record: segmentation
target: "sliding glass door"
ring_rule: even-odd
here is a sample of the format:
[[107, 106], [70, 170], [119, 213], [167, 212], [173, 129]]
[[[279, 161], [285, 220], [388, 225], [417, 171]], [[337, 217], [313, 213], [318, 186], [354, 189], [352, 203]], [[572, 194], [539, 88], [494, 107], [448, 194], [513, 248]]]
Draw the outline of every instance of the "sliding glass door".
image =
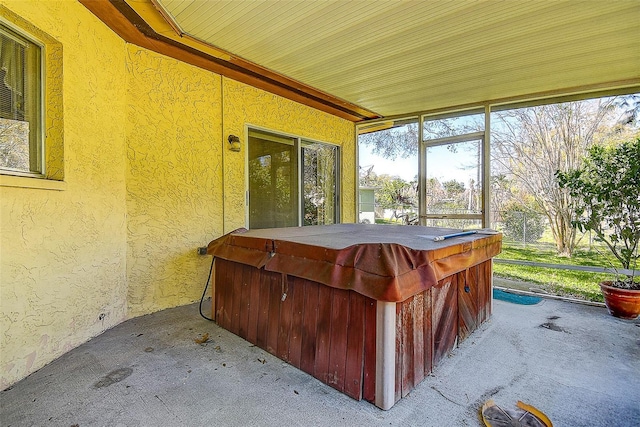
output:
[[248, 226], [253, 229], [262, 228], [290, 227], [294, 226], [332, 224], [337, 222], [338, 214], [338, 147], [332, 145], [301, 140], [300, 139], [252, 129], [249, 133], [248, 148]]

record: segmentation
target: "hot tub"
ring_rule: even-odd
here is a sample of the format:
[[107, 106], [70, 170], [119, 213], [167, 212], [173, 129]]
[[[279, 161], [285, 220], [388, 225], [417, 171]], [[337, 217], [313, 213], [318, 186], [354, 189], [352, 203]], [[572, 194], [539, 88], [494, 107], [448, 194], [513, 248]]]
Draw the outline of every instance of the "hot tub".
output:
[[396, 226], [353, 224], [255, 230], [237, 230], [211, 242], [207, 252], [214, 256], [212, 299], [214, 319], [219, 325], [355, 399], [365, 399], [386, 410], [411, 391], [453, 347], [489, 318], [491, 313], [492, 259], [501, 249], [501, 235], [475, 234], [434, 241], [435, 237], [455, 233], [461, 230], [415, 226]]

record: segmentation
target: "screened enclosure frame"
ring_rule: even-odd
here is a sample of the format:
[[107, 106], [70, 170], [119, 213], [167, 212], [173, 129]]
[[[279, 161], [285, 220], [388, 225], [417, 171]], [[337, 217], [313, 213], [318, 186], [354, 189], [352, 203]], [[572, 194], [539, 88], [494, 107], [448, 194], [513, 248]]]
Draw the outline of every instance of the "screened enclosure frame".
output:
[[[356, 156], [358, 160], [358, 167], [356, 167], [356, 182], [359, 182], [359, 152], [358, 135], [362, 133], [373, 132], [390, 128], [399, 123], [404, 124], [410, 121], [416, 121], [418, 125], [418, 146], [416, 155], [418, 159], [418, 202], [419, 224], [426, 225], [428, 219], [463, 219], [480, 220], [482, 228], [489, 227], [490, 216], [489, 201], [490, 155], [490, 128], [489, 124], [490, 116], [490, 106], [476, 107], [461, 110], [433, 113], [412, 114], [372, 121], [362, 124], [356, 125]], [[427, 207], [426, 182], [427, 178], [427, 149], [431, 147], [474, 140], [481, 140], [481, 148], [480, 175], [482, 180], [481, 195], [481, 205], [479, 214], [428, 214]], [[425, 121], [460, 117], [471, 114], [484, 114], [484, 131], [477, 132], [463, 133], [454, 136], [430, 139], [425, 140], [424, 131], [424, 125]], [[359, 200], [359, 189], [356, 185], [356, 200]]]
[[[433, 114], [420, 114], [418, 127], [419, 135], [418, 157], [419, 161], [419, 211], [420, 225], [426, 225], [428, 219], [481, 220], [481, 228], [488, 228], [490, 224], [490, 159], [490, 120], [491, 106], [478, 106], [461, 110], [450, 111]], [[459, 143], [469, 142], [480, 140], [479, 173], [481, 181], [480, 214], [434, 214], [427, 212], [427, 203], [426, 184], [428, 172], [427, 165], [427, 148]], [[424, 130], [424, 122], [442, 119], [457, 118], [480, 114], [484, 114], [484, 131], [462, 133], [452, 136], [429, 139], [425, 139]]]
[[[489, 179], [488, 169], [484, 167], [488, 162], [488, 145], [486, 142], [486, 132], [484, 131], [428, 140], [423, 140], [422, 126], [420, 126], [419, 131], [421, 143], [419, 145], [419, 216], [421, 225], [425, 225], [428, 219], [446, 219], [461, 220], [466, 219], [482, 221], [482, 227], [488, 227], [489, 207], [485, 195], [485, 184]], [[468, 142], [480, 141], [479, 170], [480, 180], [482, 184], [481, 189], [481, 196], [480, 213], [432, 213], [428, 212], [427, 180], [428, 170], [427, 164], [428, 156], [428, 149], [430, 148]]]
[[[500, 111], [559, 103], [579, 101], [604, 97], [626, 95], [640, 92], [640, 86], [634, 84], [628, 86], [551, 96], [543, 96], [535, 98], [513, 97], [489, 104], [480, 104], [460, 106], [449, 109], [412, 112], [395, 116], [391, 116], [355, 124], [355, 139], [357, 166], [354, 172], [356, 181], [359, 182], [359, 151], [358, 136], [363, 133], [372, 132], [393, 127], [396, 122], [402, 122], [412, 118], [417, 118], [418, 124], [418, 175], [419, 223], [425, 225], [427, 219], [432, 217], [426, 213], [426, 191], [425, 184], [427, 174], [425, 152], [427, 148], [437, 143], [435, 139], [424, 141], [423, 127], [425, 120], [452, 118], [475, 113], [484, 113], [484, 131], [478, 134], [483, 134], [482, 163], [482, 206], [480, 218], [483, 228], [490, 227], [491, 214], [490, 210], [491, 144], [491, 113]], [[463, 135], [458, 135], [454, 138], [441, 138], [440, 142], [445, 143], [453, 141]], [[355, 200], [359, 200], [359, 190], [356, 184], [355, 193]], [[466, 218], [450, 214], [448, 219]], [[356, 219], [358, 214], [356, 207]]]

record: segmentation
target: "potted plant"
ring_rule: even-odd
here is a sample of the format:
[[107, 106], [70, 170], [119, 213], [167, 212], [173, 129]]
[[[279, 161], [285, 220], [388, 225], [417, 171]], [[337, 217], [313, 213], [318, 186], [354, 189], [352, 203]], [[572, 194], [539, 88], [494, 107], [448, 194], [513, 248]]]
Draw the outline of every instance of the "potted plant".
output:
[[600, 283], [609, 312], [614, 316], [626, 319], [636, 319], [640, 313], [640, 284], [634, 274], [638, 266], [640, 235], [640, 138], [634, 141], [626, 142], [614, 147], [594, 146], [589, 150], [583, 167], [565, 172], [555, 172], [561, 189], [566, 189], [571, 196], [575, 215], [572, 224], [583, 232], [589, 230], [595, 233], [598, 240], [604, 242], [623, 268], [613, 281]]

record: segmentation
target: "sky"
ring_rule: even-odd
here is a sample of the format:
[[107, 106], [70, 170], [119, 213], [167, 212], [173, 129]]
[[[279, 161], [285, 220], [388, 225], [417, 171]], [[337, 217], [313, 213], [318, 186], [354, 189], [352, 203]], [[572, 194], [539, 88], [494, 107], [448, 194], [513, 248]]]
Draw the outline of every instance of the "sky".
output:
[[[476, 179], [476, 169], [471, 169], [464, 167], [473, 163], [475, 155], [467, 152], [461, 151], [457, 153], [452, 153], [443, 147], [437, 147], [431, 150], [428, 158], [427, 173], [428, 178], [436, 177], [440, 182], [455, 180], [467, 184], [470, 178]], [[364, 168], [373, 165], [373, 172], [378, 175], [385, 174], [392, 176], [398, 176], [406, 181], [411, 181], [415, 180], [418, 173], [418, 159], [417, 155], [406, 159], [402, 158], [391, 160], [371, 153], [370, 147], [363, 144], [359, 145], [359, 165]]]
[[359, 166], [366, 169], [372, 165], [374, 166], [373, 171], [377, 175], [387, 174], [391, 176], [398, 176], [406, 181], [411, 181], [415, 180], [418, 173], [418, 160], [417, 156], [405, 159], [403, 158], [398, 158], [395, 160], [390, 160], [380, 156], [372, 154], [369, 146], [360, 143], [359, 148]]

